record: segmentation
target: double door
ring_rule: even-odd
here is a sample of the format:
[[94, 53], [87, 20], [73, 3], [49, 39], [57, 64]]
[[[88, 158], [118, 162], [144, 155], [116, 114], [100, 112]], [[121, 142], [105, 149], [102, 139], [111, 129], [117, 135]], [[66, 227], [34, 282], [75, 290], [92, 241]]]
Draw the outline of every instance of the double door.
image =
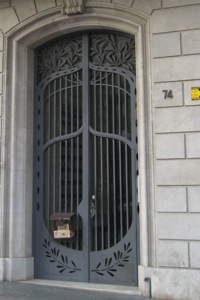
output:
[[[134, 38], [108, 32], [94, 32], [63, 37], [37, 50], [38, 79], [36, 116], [35, 199], [34, 236], [35, 276], [42, 278], [128, 284], [136, 284], [137, 280], [137, 190], [136, 186], [137, 176], [137, 127], [135, 85], [135, 47]], [[61, 236], [67, 229], [69, 234]]]

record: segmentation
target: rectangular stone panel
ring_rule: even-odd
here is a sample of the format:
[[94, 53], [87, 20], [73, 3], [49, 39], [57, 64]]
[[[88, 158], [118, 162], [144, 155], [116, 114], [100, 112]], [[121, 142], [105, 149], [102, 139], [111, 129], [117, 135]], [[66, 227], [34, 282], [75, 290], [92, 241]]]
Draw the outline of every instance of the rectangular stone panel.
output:
[[155, 148], [156, 158], [158, 159], [162, 159], [181, 158], [185, 158], [185, 151], [184, 134], [157, 134], [155, 138]]
[[168, 57], [166, 58], [158, 58], [153, 60], [153, 81], [156, 82], [165, 82], [187, 80], [192, 80], [199, 79], [200, 59], [200, 55], [189, 55], [187, 56]]
[[152, 50], [153, 56], [154, 58], [159, 57], [174, 56], [181, 55], [181, 54], [180, 33], [176, 32], [175, 33], [171, 33], [159, 34], [153, 35], [152, 42]]
[[186, 0], [163, 0], [163, 8], [175, 7], [180, 6], [191, 5], [196, 4], [200, 4], [199, 0], [188, 0], [190, 1]]
[[0, 51], [3, 51], [4, 47], [4, 37], [2, 32], [0, 32]]
[[0, 3], [0, 9], [3, 8], [8, 8], [10, 5], [9, 1], [10, 2], [11, 1], [5, 0], [1, 0]]
[[180, 82], [173, 82], [167, 83], [155, 83], [152, 88], [152, 97], [153, 105], [156, 107], [165, 107], [182, 106], [183, 104], [183, 98], [182, 83]]
[[154, 268], [151, 275], [152, 291], [153, 298], [157, 299], [180, 300], [199, 300], [200, 290], [200, 284], [199, 286], [200, 278], [200, 274], [199, 270], [184, 269], [176, 268], [169, 268]]
[[[113, 1], [111, 0], [103, 0], [100, 2], [105, 2], [110, 3]], [[92, 2], [99, 2], [99, 0], [92, 0]], [[116, 0], [116, 1], [117, 1], [118, 0]]]
[[49, 9], [53, 7], [55, 7], [56, 3], [55, 5], [55, 0], [35, 0], [36, 5], [38, 12], [43, 11]]
[[167, 241], [159, 241], [158, 243], [157, 252], [157, 256], [158, 266], [161, 267], [169, 267], [182, 268], [186, 268], [189, 266], [188, 257], [188, 244], [187, 242]]
[[200, 158], [200, 132], [196, 132], [198, 133], [190, 133], [186, 134], [186, 148], [187, 158]]
[[4, 71], [3, 70], [3, 52], [0, 52], [0, 72]]
[[160, 239], [181, 240], [200, 240], [200, 230], [198, 230], [200, 227], [200, 213], [159, 213], [158, 216], [157, 228], [158, 232], [158, 238]]
[[4, 72], [3, 71], [3, 52], [0, 52], [0, 73]]
[[197, 242], [193, 241], [195, 242], [190, 242], [190, 264], [191, 268], [197, 269], [195, 268], [198, 268], [199, 270], [200, 266], [200, 241], [195, 241]]
[[183, 132], [200, 131], [200, 124], [199, 120], [200, 112], [200, 106], [193, 106], [189, 107], [181, 107], [167, 108], [165, 109], [161, 108], [157, 108], [155, 111], [154, 125], [154, 129], [156, 133], [164, 133], [171, 132], [169, 133], [178, 132]]
[[[158, 10], [153, 12], [151, 19], [151, 29], [152, 33], [158, 33], [171, 32], [176, 31], [193, 29], [200, 28], [199, 7], [200, 6], [188, 6], [169, 9]], [[171, 3], [175, 1], [171, 0]]]
[[188, 208], [190, 212], [200, 212], [200, 186], [194, 186], [192, 187], [188, 187]]
[[[161, 7], [161, 1], [159, 0], [148, 1], [144, 0], [134, 0], [133, 3], [133, 8], [137, 10], [139, 10], [146, 13], [150, 15], [151, 14], [153, 10], [158, 9], [162, 8]], [[122, 3], [123, 5], [125, 1], [121, 1]]]
[[158, 212], [186, 212], [187, 210], [186, 188], [187, 187], [181, 187], [175, 186], [177, 187], [157, 187], [156, 190], [156, 208]]
[[[2, 139], [2, 117], [0, 117], [0, 139]], [[1, 158], [1, 154], [0, 152], [0, 156]]]
[[19, 24], [19, 21], [17, 17], [14, 9], [12, 8], [7, 8], [0, 10], [0, 29], [4, 32], [6, 33], [8, 31], [18, 24]]
[[36, 14], [36, 9], [35, 5], [34, 0], [25, 0], [27, 1], [21, 0], [11, 0], [11, 6], [14, 7], [20, 21], [22, 21], [29, 18], [30, 17]]
[[158, 186], [160, 185], [164, 186], [169, 185], [175, 186], [184, 185], [200, 185], [200, 159], [189, 159], [185, 160], [179, 159], [181, 160], [166, 160], [162, 161], [160, 160], [156, 162], [156, 183]]
[[2, 105], [3, 97], [4, 96], [0, 95], [0, 118], [2, 115]]
[[3, 76], [4, 75], [0, 74], [0, 96], [3, 92]]
[[200, 29], [196, 30], [186, 31], [181, 33], [182, 37], [182, 48], [183, 54], [196, 54], [200, 53], [200, 45], [199, 41], [200, 33]]
[[196, 87], [200, 87], [200, 81], [198, 80], [194, 80], [192, 81], [188, 81], [184, 82], [184, 101], [185, 105], [194, 106], [200, 106], [200, 99], [198, 100], [192, 100], [191, 89], [191, 88]]
[[131, 7], [131, 6], [133, 2], [133, 0], [128, 0], [124, 1], [118, 0], [111, 0], [113, 1], [108, 1], [106, 2], [111, 2], [115, 4], [122, 4], [123, 1], [123, 5], [130, 7]]

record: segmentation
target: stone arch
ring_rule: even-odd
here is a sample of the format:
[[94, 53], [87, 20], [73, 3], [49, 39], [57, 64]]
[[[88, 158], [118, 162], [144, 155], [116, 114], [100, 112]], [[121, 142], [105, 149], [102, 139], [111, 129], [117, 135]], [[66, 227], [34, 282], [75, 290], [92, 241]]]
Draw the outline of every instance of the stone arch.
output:
[[147, 16], [134, 10], [111, 4], [103, 5], [97, 4], [86, 7], [85, 14], [66, 17], [60, 14], [60, 10], [56, 9], [34, 17], [27, 20], [6, 34], [7, 54], [7, 66], [6, 70], [7, 85], [5, 98], [6, 102], [5, 137], [5, 157], [6, 161], [4, 194], [6, 213], [4, 217], [4, 259], [2, 259], [2, 280], [22, 280], [34, 277], [34, 272], [32, 252], [32, 213], [33, 193], [32, 189], [33, 173], [33, 122], [34, 100], [34, 49], [51, 39], [69, 33], [81, 30], [100, 29], [107, 29], [120, 31], [135, 35], [137, 44], [137, 84], [139, 131], [139, 144], [140, 162], [139, 166], [140, 176], [140, 233], [141, 237], [140, 250], [141, 264], [145, 266], [151, 265], [149, 253], [150, 249], [149, 242], [151, 236], [150, 227], [147, 218], [147, 214], [151, 192], [151, 162], [150, 158], [151, 152], [150, 102], [145, 99], [150, 99], [149, 84], [148, 41], [148, 34], [149, 24]]

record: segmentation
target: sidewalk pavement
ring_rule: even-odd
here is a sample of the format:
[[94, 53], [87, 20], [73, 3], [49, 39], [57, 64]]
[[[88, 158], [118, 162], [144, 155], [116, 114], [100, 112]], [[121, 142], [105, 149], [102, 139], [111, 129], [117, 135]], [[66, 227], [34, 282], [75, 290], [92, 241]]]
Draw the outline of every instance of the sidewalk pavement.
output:
[[0, 282], [0, 300], [37, 300], [35, 299], [50, 300], [146, 300], [151, 299], [138, 295], [134, 295], [128, 291], [126, 291], [124, 286], [124, 292], [119, 290], [115, 292], [110, 292], [103, 289], [99, 290], [94, 290], [96, 289], [91, 290], [85, 289], [77, 289], [74, 287], [67, 288], [63, 284], [59, 286], [53, 286], [49, 283], [37, 280], [30, 280], [32, 281], [20, 282]]

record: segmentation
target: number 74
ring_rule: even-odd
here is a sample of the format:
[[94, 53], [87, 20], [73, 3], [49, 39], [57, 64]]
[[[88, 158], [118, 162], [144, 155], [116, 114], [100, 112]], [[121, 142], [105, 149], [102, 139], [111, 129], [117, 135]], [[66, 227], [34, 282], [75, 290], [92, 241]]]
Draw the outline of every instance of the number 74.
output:
[[172, 90], [162, 90], [162, 91], [164, 94], [164, 99], [171, 98], [172, 99], [173, 98], [173, 94]]

